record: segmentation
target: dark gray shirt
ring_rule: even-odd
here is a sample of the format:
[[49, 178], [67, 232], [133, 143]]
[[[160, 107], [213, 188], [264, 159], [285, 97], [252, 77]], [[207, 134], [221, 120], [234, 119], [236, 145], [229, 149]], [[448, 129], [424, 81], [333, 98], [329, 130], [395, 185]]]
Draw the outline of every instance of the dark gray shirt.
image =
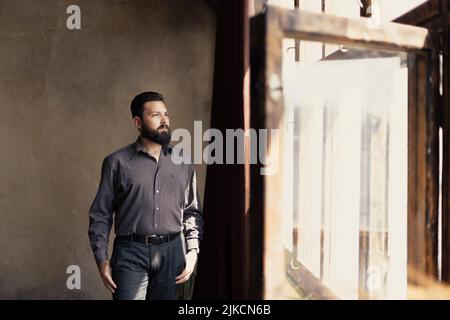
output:
[[107, 253], [108, 240], [114, 217], [115, 235], [129, 235], [133, 233], [141, 235], [163, 235], [183, 231], [186, 239], [187, 250], [199, 248], [199, 242], [202, 238], [203, 230], [203, 220], [197, 192], [196, 177], [194, 166], [186, 163], [176, 164], [172, 159], [172, 147], [162, 150], [158, 161], [144, 150], [139, 138], [135, 142], [116, 151], [106, 157], [103, 161], [99, 189], [89, 211], [89, 237], [92, 249], [97, 263], [101, 263], [108, 258]]

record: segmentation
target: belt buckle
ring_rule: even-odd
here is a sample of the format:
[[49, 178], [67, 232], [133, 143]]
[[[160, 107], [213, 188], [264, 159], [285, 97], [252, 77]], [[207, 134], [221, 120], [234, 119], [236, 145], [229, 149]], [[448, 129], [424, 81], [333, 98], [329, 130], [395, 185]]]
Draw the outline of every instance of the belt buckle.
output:
[[159, 237], [156, 235], [149, 235], [151, 236], [146, 236], [145, 240], [145, 244], [147, 245], [151, 245], [153, 244], [149, 242], [149, 239], [156, 239]]

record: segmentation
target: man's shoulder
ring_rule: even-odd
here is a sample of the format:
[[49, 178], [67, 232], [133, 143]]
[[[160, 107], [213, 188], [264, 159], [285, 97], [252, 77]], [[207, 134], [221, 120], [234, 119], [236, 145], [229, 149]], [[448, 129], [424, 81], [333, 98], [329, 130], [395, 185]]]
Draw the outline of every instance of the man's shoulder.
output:
[[112, 164], [116, 162], [130, 159], [132, 155], [134, 148], [134, 144], [136, 143], [132, 143], [127, 145], [126, 145], [112, 152], [105, 157], [105, 160], [109, 162]]

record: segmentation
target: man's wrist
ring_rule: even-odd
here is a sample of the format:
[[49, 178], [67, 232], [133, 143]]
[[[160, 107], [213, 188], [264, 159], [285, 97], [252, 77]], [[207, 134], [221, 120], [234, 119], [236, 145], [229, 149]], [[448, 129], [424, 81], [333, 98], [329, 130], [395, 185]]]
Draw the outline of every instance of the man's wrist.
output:
[[106, 259], [97, 264], [99, 270], [101, 271], [106, 263], [110, 263], [110, 260], [108, 259]]

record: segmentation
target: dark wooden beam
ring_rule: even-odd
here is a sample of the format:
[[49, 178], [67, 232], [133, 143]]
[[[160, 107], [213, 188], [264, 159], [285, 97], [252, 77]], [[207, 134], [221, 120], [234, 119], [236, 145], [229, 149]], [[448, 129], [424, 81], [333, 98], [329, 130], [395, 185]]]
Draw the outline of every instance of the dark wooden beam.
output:
[[[251, 201], [250, 207], [246, 217], [247, 232], [246, 237], [248, 261], [252, 262], [248, 265], [247, 291], [249, 299], [263, 299], [264, 283], [264, 277], [263, 273], [264, 265], [263, 245], [264, 237], [264, 217], [263, 213], [265, 186], [263, 176], [260, 175], [261, 163], [250, 165], [250, 179]], [[267, 31], [266, 14], [262, 13], [251, 19], [250, 30], [250, 40], [251, 44], [250, 49], [251, 73], [251, 103], [250, 127], [255, 129], [264, 127], [265, 121], [265, 117], [264, 106], [267, 95], [265, 83], [266, 57]]]
[[443, 78], [442, 115], [443, 119], [442, 123], [443, 133], [443, 148], [442, 191], [442, 280], [450, 284], [450, 195], [450, 114], [449, 110], [450, 106], [450, 40], [449, 36], [450, 30], [450, 26], [448, 22], [448, 16], [450, 1], [444, 0], [443, 3], [443, 7], [448, 9], [445, 10], [441, 20], [443, 27], [442, 39], [443, 71]]
[[366, 17], [368, 18], [372, 16], [371, 12], [368, 11], [368, 9], [371, 5], [372, 0], [361, 0], [361, 2], [363, 5], [360, 9], [360, 16], [362, 17]]
[[394, 20], [394, 22], [411, 25], [418, 26], [425, 26], [437, 18], [441, 15], [442, 0], [430, 0], [426, 2], [410, 11]]

